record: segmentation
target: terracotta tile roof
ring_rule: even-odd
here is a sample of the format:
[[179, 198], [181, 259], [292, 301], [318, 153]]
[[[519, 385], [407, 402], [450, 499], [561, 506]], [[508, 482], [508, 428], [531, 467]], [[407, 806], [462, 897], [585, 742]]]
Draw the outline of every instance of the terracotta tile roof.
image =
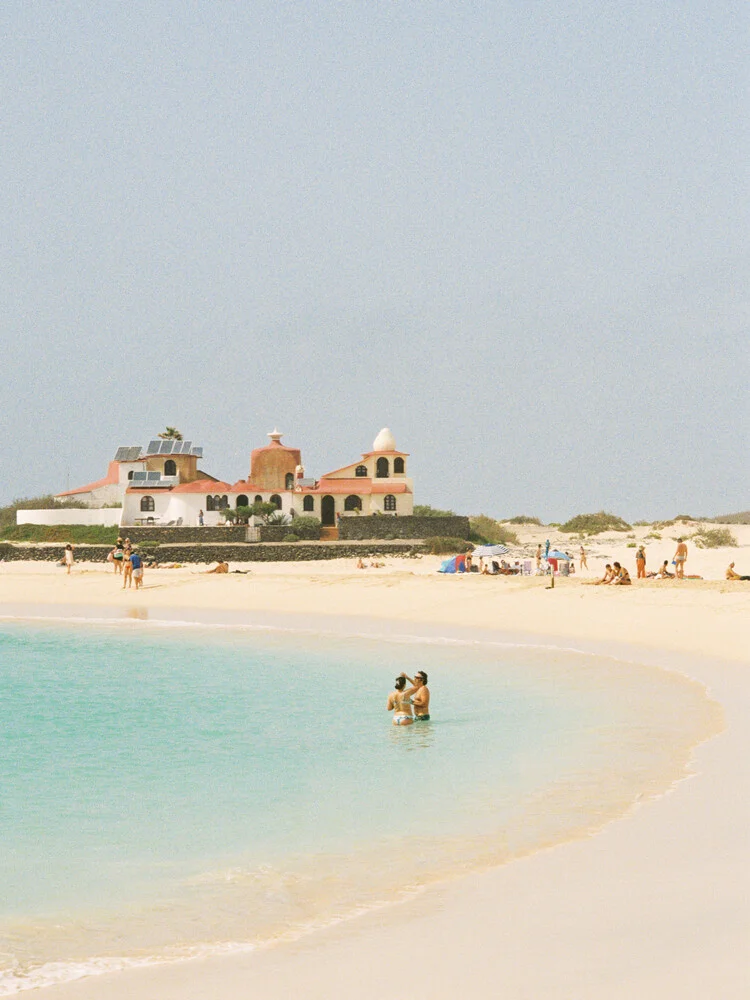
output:
[[195, 481], [188, 483], [182, 483], [170, 489], [175, 493], [187, 493], [192, 494], [201, 493], [205, 494], [224, 493], [230, 492], [231, 488], [229, 484], [216, 480], [204, 479]]
[[70, 490], [56, 494], [57, 497], [72, 496], [78, 494], [90, 492], [96, 489], [109, 485], [114, 485], [118, 483], [119, 479], [119, 462], [112, 461], [109, 463], [107, 476], [92, 483]]

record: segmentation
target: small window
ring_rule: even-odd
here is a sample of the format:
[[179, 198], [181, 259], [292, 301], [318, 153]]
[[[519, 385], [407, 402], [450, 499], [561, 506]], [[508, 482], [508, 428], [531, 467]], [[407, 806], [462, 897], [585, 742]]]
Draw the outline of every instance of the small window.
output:
[[208, 495], [206, 499], [206, 511], [214, 511], [215, 509], [213, 496]]
[[396, 511], [396, 497], [393, 495], [385, 495], [384, 500], [384, 511]]
[[292, 490], [294, 487], [294, 477], [293, 473], [287, 473], [285, 477], [285, 490]]
[[170, 460], [165, 461], [164, 468], [164, 476], [176, 476], [177, 470], [176, 463], [172, 459], [168, 459]]
[[367, 477], [368, 473], [367, 467], [364, 465], [358, 465], [355, 470], [355, 477]]
[[218, 501], [218, 509], [220, 510], [229, 509], [229, 503], [228, 496], [225, 495], [220, 498], [216, 498]]
[[360, 497], [355, 495], [351, 495], [346, 497], [344, 504], [344, 510], [347, 511], [362, 510], [362, 501]]
[[143, 512], [151, 512], [155, 511], [155, 504], [153, 496], [142, 496], [140, 503], [140, 510]]
[[394, 465], [393, 469], [395, 474], [403, 474], [405, 470], [405, 466], [403, 458], [398, 457], [394, 459]]
[[263, 502], [262, 496], [260, 495], [256, 495], [254, 499], [254, 503], [258, 503], [258, 504]]
[[132, 480], [134, 475], [134, 471], [132, 470], [131, 469], [128, 473], [128, 477], [127, 475], [128, 480]]
[[237, 496], [236, 507], [249, 507], [249, 499], [247, 495], [241, 495], [243, 494]]
[[276, 506], [277, 510], [281, 509], [282, 505], [281, 496], [273, 494], [270, 498], [270, 502]]
[[381, 457], [377, 459], [376, 468], [376, 478], [389, 478], [389, 463], [387, 458]]
[[303, 498], [303, 511], [308, 512], [314, 512], [314, 496], [308, 495]]

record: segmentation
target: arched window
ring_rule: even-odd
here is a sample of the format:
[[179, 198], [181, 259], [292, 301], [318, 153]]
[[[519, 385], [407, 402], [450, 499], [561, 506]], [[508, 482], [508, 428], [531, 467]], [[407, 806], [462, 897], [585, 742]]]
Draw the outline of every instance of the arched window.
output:
[[262, 496], [260, 495], [256, 495], [254, 499], [254, 503], [262, 503], [263, 501]]
[[358, 465], [355, 470], [355, 477], [367, 477], [368, 473], [367, 467], [364, 465]]
[[355, 495], [351, 495], [346, 497], [344, 504], [344, 510], [347, 511], [362, 510], [362, 501], [360, 497]]
[[237, 496], [236, 507], [249, 507], [249, 499], [247, 495], [242, 494]]
[[394, 459], [394, 468], [393, 470], [395, 474], [404, 473], [405, 469], [404, 459], [399, 457]]
[[140, 506], [140, 510], [143, 512], [153, 512], [155, 509], [155, 505], [154, 498], [151, 496], [145, 495], [141, 497]]
[[206, 511], [214, 511], [215, 509], [213, 496], [209, 495], [206, 499]]
[[134, 475], [134, 471], [132, 470], [131, 469], [128, 473], [128, 477], [127, 475], [128, 480], [132, 480]]
[[294, 486], [294, 477], [293, 473], [287, 473], [285, 476], [285, 490], [292, 490]]
[[384, 457], [377, 458], [376, 469], [376, 478], [387, 478], [389, 475], [389, 464], [388, 459]]
[[168, 459], [170, 460], [165, 461], [164, 468], [164, 476], [174, 476], [177, 474], [177, 470], [176, 463], [172, 459]]
[[384, 511], [396, 511], [396, 496], [388, 494], [384, 498]]
[[308, 512], [313, 512], [315, 508], [314, 507], [314, 497], [310, 495], [306, 495], [303, 499], [303, 511]]
[[218, 502], [217, 506], [219, 510], [228, 509], [229, 505], [228, 497], [225, 495], [220, 498], [215, 498]]
[[270, 502], [276, 506], [277, 510], [281, 510], [282, 504], [281, 497], [275, 494], [270, 497]]

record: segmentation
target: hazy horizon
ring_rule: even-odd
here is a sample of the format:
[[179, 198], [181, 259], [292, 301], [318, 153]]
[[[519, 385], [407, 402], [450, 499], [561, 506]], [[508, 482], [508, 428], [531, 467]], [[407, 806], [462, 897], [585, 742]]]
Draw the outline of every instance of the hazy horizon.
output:
[[632, 521], [744, 511], [750, 507], [748, 280], [747, 8], [730, 2], [667, 1], [657, 6], [437, 2], [364, 6], [348, 2], [183, 4], [145, 0], [135, 8], [7, 2], [0, 13], [6, 56], [0, 69], [4, 98], [0, 291], [4, 355], [0, 379], [0, 503], [85, 484], [102, 477], [118, 445], [144, 444], [169, 423], [205, 449], [205, 471], [231, 482], [248, 475], [250, 453], [277, 424], [314, 477], [355, 460], [386, 425], [410, 460], [416, 502], [494, 516], [534, 515], [547, 522], [605, 509]]

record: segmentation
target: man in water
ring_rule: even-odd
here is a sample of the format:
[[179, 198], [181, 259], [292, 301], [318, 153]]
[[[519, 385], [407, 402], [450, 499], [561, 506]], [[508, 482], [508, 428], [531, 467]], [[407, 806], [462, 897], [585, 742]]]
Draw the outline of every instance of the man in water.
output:
[[426, 673], [422, 670], [418, 671], [413, 679], [404, 674], [412, 686], [409, 690], [404, 693], [404, 696], [410, 696], [414, 712], [414, 721], [425, 722], [430, 720], [429, 708], [430, 706], [430, 693], [427, 683], [428, 678]]

